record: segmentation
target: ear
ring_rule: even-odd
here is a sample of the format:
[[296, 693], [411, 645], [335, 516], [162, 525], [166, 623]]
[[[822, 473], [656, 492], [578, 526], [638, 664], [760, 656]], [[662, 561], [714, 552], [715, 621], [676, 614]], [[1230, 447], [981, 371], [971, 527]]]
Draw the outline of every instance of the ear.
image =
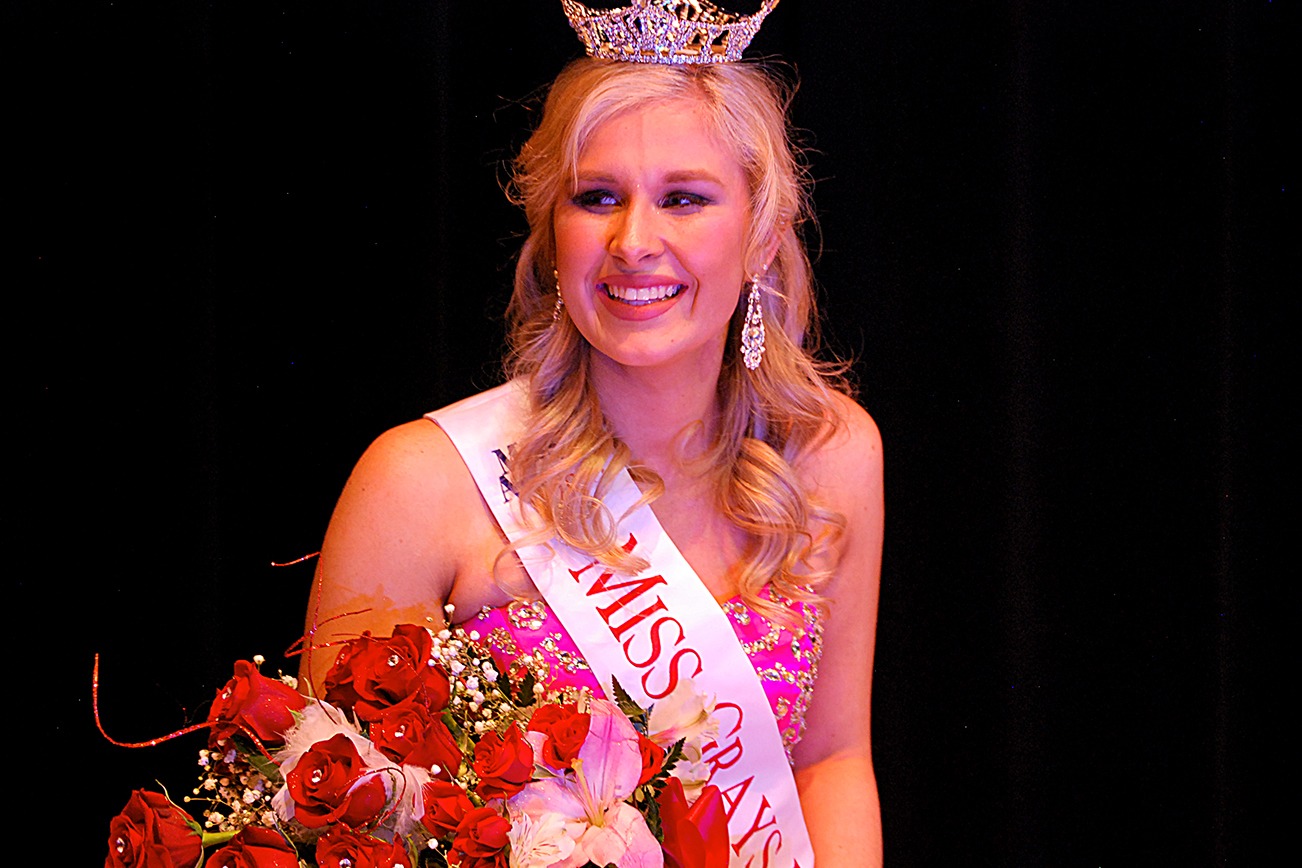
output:
[[761, 264], [759, 270], [765, 272], [768, 270], [776, 256], [781, 242], [783, 226], [779, 226], [777, 230], [772, 233], [766, 241], [762, 249], [762, 253]]

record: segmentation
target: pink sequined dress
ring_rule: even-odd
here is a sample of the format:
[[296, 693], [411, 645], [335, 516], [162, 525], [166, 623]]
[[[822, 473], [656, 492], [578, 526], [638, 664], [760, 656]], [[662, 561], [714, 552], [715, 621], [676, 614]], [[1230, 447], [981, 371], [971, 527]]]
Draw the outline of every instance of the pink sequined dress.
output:
[[[816, 608], [810, 604], [791, 601], [766, 588], [767, 597], [795, 613], [801, 625], [793, 630], [770, 621], [735, 597], [720, 605], [760, 680], [774, 714], [788, 756], [801, 737], [806, 709], [811, 698], [822, 648], [822, 632]], [[501, 608], [486, 607], [462, 626], [489, 644], [501, 667], [526, 654], [546, 663], [551, 688], [586, 687], [598, 695], [604, 695], [586, 661], [565, 628], [543, 600], [531, 602], [518, 601]]]

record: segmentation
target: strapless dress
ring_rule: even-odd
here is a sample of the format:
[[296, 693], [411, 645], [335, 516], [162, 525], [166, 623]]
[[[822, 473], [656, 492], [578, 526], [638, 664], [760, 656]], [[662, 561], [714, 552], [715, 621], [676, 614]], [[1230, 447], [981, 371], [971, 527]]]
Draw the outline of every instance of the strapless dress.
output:
[[[806, 710], [811, 699], [822, 649], [822, 628], [816, 607], [808, 603], [792, 601], [766, 587], [763, 592], [770, 600], [795, 613], [797, 626], [793, 628], [771, 621], [736, 597], [720, 605], [762, 684], [778, 726], [789, 761], [803, 731]], [[502, 607], [486, 607], [459, 626], [489, 647], [502, 670], [525, 654], [546, 665], [550, 689], [587, 688], [600, 697], [605, 694], [576, 644], [543, 599], [531, 602], [516, 601]]]

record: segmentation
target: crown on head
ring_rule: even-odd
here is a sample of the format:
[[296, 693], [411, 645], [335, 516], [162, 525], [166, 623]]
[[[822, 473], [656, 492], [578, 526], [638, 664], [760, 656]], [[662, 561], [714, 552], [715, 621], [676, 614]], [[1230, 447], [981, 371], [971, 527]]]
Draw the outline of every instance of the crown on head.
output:
[[687, 64], [737, 61], [757, 32], [764, 19], [781, 0], [764, 0], [759, 10], [749, 16], [730, 13], [705, 0], [630, 0], [630, 6], [614, 9], [594, 9], [574, 0], [562, 0], [563, 9], [571, 25], [583, 43], [589, 56], [611, 60], [665, 64]]

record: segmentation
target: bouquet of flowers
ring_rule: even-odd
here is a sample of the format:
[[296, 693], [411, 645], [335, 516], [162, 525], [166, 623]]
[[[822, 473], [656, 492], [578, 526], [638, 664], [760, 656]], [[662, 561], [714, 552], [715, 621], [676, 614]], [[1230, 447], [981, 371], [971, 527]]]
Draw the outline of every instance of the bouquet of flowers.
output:
[[688, 682], [648, 710], [638, 706], [614, 683], [609, 700], [579, 689], [549, 690], [545, 664], [530, 655], [499, 661], [467, 630], [400, 625], [387, 638], [365, 634], [341, 646], [317, 699], [302, 695], [292, 677], [271, 678], [260, 673], [261, 660], [236, 662], [233, 678], [217, 693], [207, 720], [209, 743], [200, 753], [201, 781], [184, 803], [201, 805], [197, 820], [164, 794], [137, 790], [111, 826], [106, 868], [372, 868], [443, 866], [451, 868], [582, 868], [586, 866], [726, 868], [729, 857], [726, 805], [699, 758], [719, 732], [712, 701], [693, 692]]

